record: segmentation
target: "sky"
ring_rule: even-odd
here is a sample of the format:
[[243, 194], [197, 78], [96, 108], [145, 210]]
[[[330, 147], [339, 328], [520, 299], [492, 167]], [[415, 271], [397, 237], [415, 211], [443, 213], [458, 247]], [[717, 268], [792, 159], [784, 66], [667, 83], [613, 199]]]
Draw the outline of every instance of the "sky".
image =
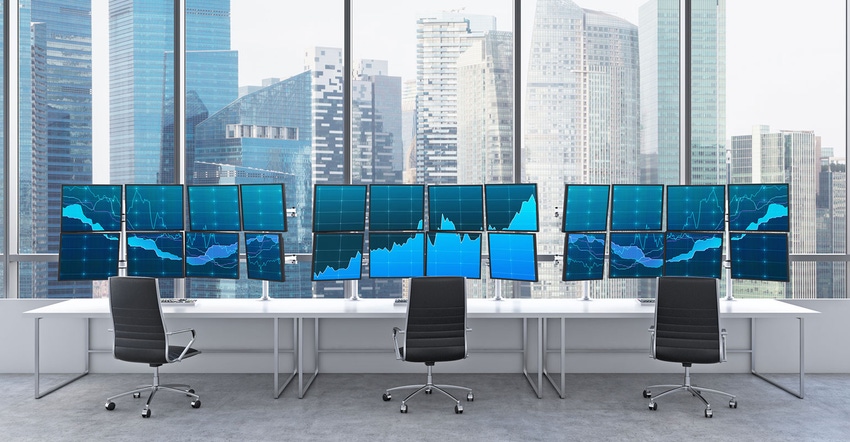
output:
[[[846, 2], [834, 0], [808, 0], [803, 8], [797, 0], [727, 0], [727, 137], [750, 134], [754, 125], [767, 124], [773, 130], [813, 130], [822, 137], [824, 147], [835, 147], [838, 156], [844, 156], [847, 119], [846, 104]], [[312, 0], [308, 2], [282, 2], [278, 0], [239, 0], [231, 2], [232, 48], [239, 51], [239, 85], [258, 85], [265, 77], [287, 78], [304, 70], [304, 50], [311, 46], [343, 47], [343, 0]], [[511, 0], [432, 0], [416, 3], [397, 0], [353, 0], [352, 60], [367, 58], [389, 61], [389, 74], [412, 80], [415, 76], [416, 36], [415, 31], [417, 18], [451, 10], [496, 16], [498, 30], [511, 30], [513, 19]], [[93, 1], [94, 115], [108, 115], [108, 1]], [[638, 24], [638, 9], [644, 0], [575, 0], [581, 7], [607, 12]], [[535, 2], [526, 0], [522, 10], [523, 46], [530, 44]], [[95, 151], [109, 145], [108, 118], [95, 118]], [[95, 154], [95, 182], [108, 182], [108, 156]]]

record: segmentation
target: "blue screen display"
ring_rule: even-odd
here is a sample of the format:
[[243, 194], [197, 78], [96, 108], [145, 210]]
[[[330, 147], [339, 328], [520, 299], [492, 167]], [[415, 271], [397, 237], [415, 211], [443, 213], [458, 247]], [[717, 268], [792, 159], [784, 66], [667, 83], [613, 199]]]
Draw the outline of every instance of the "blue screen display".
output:
[[487, 184], [485, 188], [487, 231], [522, 231], [531, 232], [538, 231], [537, 184]]
[[208, 186], [187, 186], [190, 229], [194, 231], [236, 231], [241, 230], [238, 191], [238, 185], [212, 185]]
[[366, 185], [316, 185], [314, 195], [313, 232], [332, 232], [365, 231], [366, 202]]
[[606, 185], [565, 185], [564, 219], [563, 230], [569, 232], [606, 231], [608, 224], [610, 186]]
[[249, 279], [276, 281], [280, 282], [285, 280], [284, 266], [284, 254], [282, 238], [282, 234], [278, 233], [249, 233], [245, 232], [245, 238], [247, 269], [247, 275]]
[[315, 234], [314, 239], [312, 259], [312, 280], [316, 281], [337, 280], [349, 280], [360, 279], [361, 275], [364, 233], [326, 233], [324, 234]]
[[429, 232], [427, 236], [426, 251], [426, 276], [461, 276], [476, 279], [480, 279], [481, 251], [481, 234], [456, 233], [442, 232]]
[[566, 238], [565, 255], [565, 260], [563, 274], [563, 280], [568, 281], [593, 280], [603, 280], [605, 259], [606, 233], [569, 233]]
[[421, 232], [415, 233], [369, 233], [369, 277], [376, 278], [420, 277], [425, 275], [425, 234]]
[[391, 231], [424, 230], [424, 185], [370, 185], [369, 225], [370, 231]]
[[428, 187], [429, 215], [429, 230], [435, 231], [439, 230], [446, 231], [483, 231], [483, 204], [482, 185], [440, 185]]
[[61, 233], [60, 237], [58, 275], [58, 280], [105, 280], [112, 276], [118, 276], [120, 233]]
[[749, 233], [732, 233], [730, 239], [730, 249], [731, 271], [732, 278], [769, 281], [780, 281], [785, 282], [789, 281], [788, 240], [787, 234]]
[[488, 237], [490, 268], [490, 279], [497, 279], [527, 281], [537, 281], [536, 239], [534, 233], [489, 233]]
[[184, 208], [183, 185], [132, 185], [128, 184], [125, 188], [126, 212], [126, 221], [127, 231], [178, 231], [184, 229]]
[[182, 232], [147, 232], [143, 233], [127, 233], [127, 275], [132, 276], [143, 276], [161, 278], [182, 278], [184, 274], [184, 236]]
[[667, 187], [667, 231], [723, 231], [725, 227], [725, 187], [721, 185], [679, 185]]
[[244, 230], [282, 232], [287, 230], [286, 215], [285, 192], [284, 184], [244, 184], [240, 186], [242, 225]]
[[701, 277], [720, 278], [722, 270], [723, 233], [672, 232], [668, 232], [666, 236], [664, 275], [669, 276]]
[[611, 230], [621, 231], [626, 230], [661, 230], [662, 222], [663, 194], [663, 185], [620, 185], [614, 184], [612, 191]]
[[239, 279], [239, 234], [234, 232], [205, 232], [201, 233], [187, 232], [185, 244], [185, 277], [198, 277], [232, 279]]
[[122, 205], [122, 186], [118, 185], [62, 185], [61, 232], [114, 231], [121, 231]]
[[789, 231], [789, 184], [780, 183], [778, 184], [747, 184], [729, 185], [729, 203], [730, 223], [729, 230], [734, 231], [770, 231], [785, 232]]
[[610, 241], [609, 278], [651, 278], [658, 277], [663, 275], [665, 233], [611, 233]]

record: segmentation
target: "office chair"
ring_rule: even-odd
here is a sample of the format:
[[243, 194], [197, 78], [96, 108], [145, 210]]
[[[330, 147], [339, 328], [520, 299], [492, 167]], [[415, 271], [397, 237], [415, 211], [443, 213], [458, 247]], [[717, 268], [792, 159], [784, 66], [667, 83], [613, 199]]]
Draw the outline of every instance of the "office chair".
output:
[[[181, 384], [159, 384], [159, 367], [164, 364], [179, 362], [186, 358], [197, 355], [201, 352], [190, 347], [195, 338], [195, 331], [191, 329], [169, 332], [164, 325], [157, 282], [155, 278], [121, 276], [109, 278], [109, 301], [114, 333], [113, 354], [115, 358], [124, 361], [149, 364], [154, 369], [153, 384], [140, 386], [129, 391], [107, 398], [105, 406], [107, 410], [115, 410], [114, 398], [132, 394], [134, 398], [140, 398], [142, 391], [151, 391], [142, 413], [142, 418], [149, 418], [151, 414], [150, 404], [156, 392], [160, 390], [176, 392], [193, 398], [190, 404], [194, 409], [202, 406], [199, 397], [190, 386]], [[191, 332], [191, 340], [184, 346], [169, 345], [169, 337], [174, 334]]]
[[[464, 359], [468, 356], [467, 345], [467, 326], [465, 280], [461, 277], [425, 277], [411, 279], [409, 300], [404, 330], [393, 327], [393, 340], [397, 359], [410, 362], [425, 363], [427, 370], [427, 379], [425, 384], [403, 386], [387, 389], [383, 396], [384, 402], [392, 399], [392, 391], [406, 389], [416, 389], [401, 402], [400, 413], [408, 413], [407, 401], [422, 391], [429, 395], [435, 390], [445, 395], [455, 401], [455, 413], [463, 413], [463, 407], [458, 399], [444, 389], [457, 389], [467, 392], [467, 401], [473, 401], [474, 397], [471, 388], [449, 385], [437, 385], [433, 383], [432, 370], [436, 362], [452, 361]], [[403, 341], [399, 342], [399, 335], [403, 335]]]
[[[710, 404], [703, 395], [704, 391], [730, 397], [728, 405], [732, 408], [737, 408], [736, 396], [725, 392], [691, 385], [690, 370], [693, 363], [704, 364], [726, 362], [726, 330], [719, 327], [719, 319], [718, 280], [713, 278], [687, 277], [660, 277], [657, 281], [657, 289], [654, 325], [650, 327], [650, 356], [658, 360], [681, 363], [685, 370], [683, 383], [676, 385], [657, 385], [646, 387], [642, 397], [650, 399], [649, 410], [657, 410], [656, 399], [677, 391], [687, 391], [702, 401], [705, 406], [704, 417], [711, 418], [713, 414]], [[670, 388], [654, 396], [651, 391], [657, 388]]]

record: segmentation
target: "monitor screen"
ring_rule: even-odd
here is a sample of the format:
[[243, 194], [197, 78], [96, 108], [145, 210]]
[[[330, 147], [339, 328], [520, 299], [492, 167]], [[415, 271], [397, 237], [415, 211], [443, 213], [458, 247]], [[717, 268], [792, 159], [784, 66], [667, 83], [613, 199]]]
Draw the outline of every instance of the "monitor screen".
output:
[[606, 233], [569, 233], [566, 237], [566, 241], [563, 274], [563, 281], [597, 280], [603, 280], [605, 261]]
[[737, 184], [728, 186], [729, 194], [729, 231], [766, 231], [789, 232], [789, 185], [784, 183], [777, 184]]
[[421, 232], [399, 233], [379, 233], [371, 232], [369, 236], [369, 277], [374, 278], [404, 278], [425, 276], [425, 234]]
[[285, 194], [284, 184], [240, 184], [240, 194], [242, 225], [244, 230], [255, 231], [263, 231], [284, 232], [287, 228]]
[[428, 187], [429, 215], [429, 230], [435, 231], [439, 230], [446, 231], [483, 231], [483, 204], [482, 185], [437, 185]]
[[365, 231], [366, 197], [366, 185], [315, 185], [314, 189], [313, 210], [313, 232], [338, 232]]
[[608, 221], [610, 185], [565, 185], [564, 213], [562, 229], [567, 232], [607, 231]]
[[363, 243], [364, 233], [324, 233], [322, 234], [314, 234], [312, 261], [312, 281], [341, 280], [355, 280], [361, 277]]
[[664, 253], [664, 233], [611, 233], [610, 241], [609, 278], [655, 278], [663, 275]]
[[143, 276], [159, 278], [184, 278], [184, 234], [180, 232], [138, 232], [136, 233], [127, 233], [127, 275], [132, 276]]
[[373, 185], [369, 189], [369, 231], [391, 231], [424, 230], [424, 185]]
[[722, 273], [723, 253], [723, 233], [715, 232], [668, 232], [666, 236], [664, 274], [668, 276], [703, 277], [720, 278]]
[[185, 277], [219, 278], [226, 279], [239, 279], [239, 234], [234, 232], [187, 232], [185, 243]]
[[116, 231], [121, 231], [122, 205], [122, 185], [63, 185], [61, 189], [62, 196], [61, 217], [61, 232]]
[[126, 216], [126, 231], [179, 231], [184, 229], [184, 191], [182, 185], [143, 185], [129, 184], [125, 186]]
[[732, 278], [743, 279], [788, 282], [789, 278], [788, 234], [752, 233], [733, 233], [730, 237], [730, 249], [731, 271]]
[[538, 230], [537, 189], [536, 184], [487, 184], [485, 188], [487, 231], [517, 231], [534, 232]]
[[426, 251], [426, 276], [461, 276], [476, 279], [480, 279], [481, 251], [481, 233], [429, 232], [427, 236]]
[[280, 282], [285, 280], [284, 265], [284, 248], [281, 233], [251, 233], [245, 232], [245, 239], [247, 278], [252, 279], [274, 281]]
[[190, 230], [197, 231], [241, 231], [238, 192], [238, 185], [195, 185], [187, 187]]
[[58, 276], [58, 280], [105, 280], [112, 276], [118, 276], [120, 241], [120, 233], [60, 233]]
[[611, 230], [621, 231], [626, 230], [636, 231], [649, 230], [661, 230], [662, 224], [663, 192], [663, 185], [621, 185], [615, 184], [612, 189]]
[[725, 227], [725, 187], [721, 185], [672, 185], [667, 187], [667, 231], [723, 231]]
[[537, 281], [536, 238], [535, 233], [488, 233], [489, 256], [490, 266], [490, 279], [497, 279], [527, 281]]

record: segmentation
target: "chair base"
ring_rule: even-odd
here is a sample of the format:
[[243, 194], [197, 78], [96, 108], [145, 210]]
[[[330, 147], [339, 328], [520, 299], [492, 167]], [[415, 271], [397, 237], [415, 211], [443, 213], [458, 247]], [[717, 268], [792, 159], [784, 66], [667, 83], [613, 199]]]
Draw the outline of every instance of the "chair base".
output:
[[448, 389], [454, 389], [463, 391], [467, 393], [466, 401], [474, 401], [473, 390], [467, 387], [441, 384], [434, 384], [432, 377], [432, 365], [427, 365], [427, 380], [425, 384], [419, 384], [394, 387], [386, 390], [383, 396], [383, 400], [387, 401], [391, 400], [393, 391], [409, 389], [416, 389], [401, 401], [400, 413], [408, 413], [407, 401], [423, 391], [427, 394], [432, 394], [435, 390], [441, 393], [451, 399], [455, 402], [455, 413], [459, 414], [463, 412], [463, 407], [460, 401], [454, 396], [445, 390]]
[[107, 398], [105, 405], [106, 410], [114, 410], [115, 406], [114, 400], [120, 397], [131, 395], [135, 398], [141, 397], [141, 393], [148, 391], [150, 392], [144, 407], [141, 413], [143, 418], [147, 418], [151, 416], [150, 404], [156, 392], [160, 390], [173, 392], [182, 394], [192, 398], [190, 405], [194, 408], [199, 408], [201, 404], [199, 397], [189, 385], [183, 384], [159, 384], [159, 367], [155, 367], [155, 370], [152, 384], [139, 386], [129, 391], [118, 394]]
[[[657, 410], [657, 404], [655, 401], [659, 398], [678, 391], [687, 391], [702, 401], [705, 406], [704, 416], [708, 418], [712, 418], [713, 414], [710, 404], [703, 395], [703, 393], [711, 393], [727, 397], [730, 400], [728, 404], [730, 408], [737, 408], [737, 403], [736, 396], [722, 391], [696, 386], [692, 385], [690, 381], [690, 367], [685, 367], [684, 381], [683, 384], [658, 385], [654, 385], [646, 387], [643, 392], [643, 398], [650, 398], [649, 407], [650, 410]], [[651, 391], [654, 389], [666, 389], [661, 394], [653, 395]]]

